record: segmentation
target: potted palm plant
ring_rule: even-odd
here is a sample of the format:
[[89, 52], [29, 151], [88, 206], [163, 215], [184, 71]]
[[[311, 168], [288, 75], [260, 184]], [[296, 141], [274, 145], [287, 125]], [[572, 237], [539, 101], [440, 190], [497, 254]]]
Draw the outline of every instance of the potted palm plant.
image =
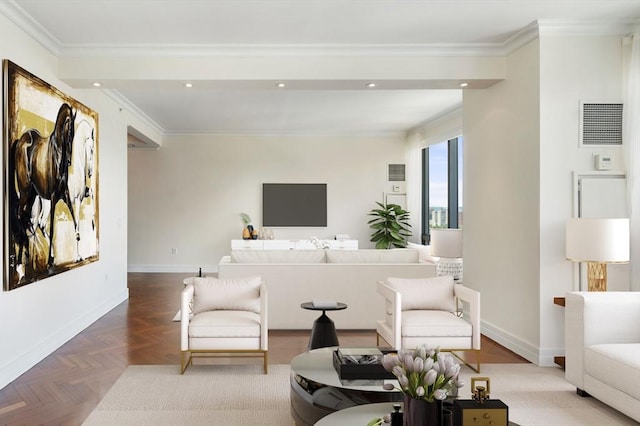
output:
[[386, 204], [375, 202], [380, 208], [372, 209], [368, 215], [374, 217], [367, 222], [374, 231], [370, 241], [374, 242], [376, 249], [390, 249], [395, 247], [404, 248], [407, 244], [406, 240], [411, 234], [409, 219], [409, 212], [405, 210], [400, 206], [396, 204]]

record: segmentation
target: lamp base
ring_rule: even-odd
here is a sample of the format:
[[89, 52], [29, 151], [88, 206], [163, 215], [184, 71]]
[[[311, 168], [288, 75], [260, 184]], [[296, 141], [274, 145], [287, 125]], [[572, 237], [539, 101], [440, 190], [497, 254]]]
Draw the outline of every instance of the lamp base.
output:
[[452, 258], [441, 258], [436, 264], [436, 276], [441, 276], [448, 275], [453, 276], [454, 281], [461, 281], [463, 278], [463, 264], [462, 259]]
[[588, 262], [587, 265], [588, 291], [607, 291], [607, 264], [598, 262]]

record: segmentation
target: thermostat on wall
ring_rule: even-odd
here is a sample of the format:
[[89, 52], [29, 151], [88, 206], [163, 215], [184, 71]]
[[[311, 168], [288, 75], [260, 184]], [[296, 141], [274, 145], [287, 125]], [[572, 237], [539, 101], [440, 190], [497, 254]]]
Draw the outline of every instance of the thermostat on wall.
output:
[[612, 155], [610, 154], [596, 154], [595, 157], [595, 166], [596, 170], [610, 170], [612, 167]]

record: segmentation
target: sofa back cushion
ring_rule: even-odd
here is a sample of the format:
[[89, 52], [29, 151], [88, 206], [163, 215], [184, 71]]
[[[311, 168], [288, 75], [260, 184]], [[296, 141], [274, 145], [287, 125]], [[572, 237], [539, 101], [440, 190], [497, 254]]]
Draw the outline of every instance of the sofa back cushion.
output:
[[248, 277], [233, 279], [219, 279], [212, 277], [194, 277], [184, 282], [194, 285], [194, 295], [192, 311], [194, 315], [204, 311], [219, 310], [235, 310], [248, 311], [260, 313], [260, 287], [264, 280], [259, 276]]
[[282, 264], [291, 263], [326, 263], [325, 250], [312, 250], [231, 250], [231, 263], [278, 263]]
[[454, 312], [456, 308], [454, 289], [455, 284], [452, 276], [438, 276], [440, 277], [420, 278], [415, 279], [407, 278], [396, 278], [390, 277], [385, 280], [387, 285], [399, 292], [402, 296], [402, 310], [440, 310]]
[[361, 250], [326, 250], [327, 263], [350, 263], [354, 264], [377, 263], [397, 264], [412, 263], [419, 263], [418, 251], [413, 249], [394, 249], [390, 250], [374, 249], [365, 249]]

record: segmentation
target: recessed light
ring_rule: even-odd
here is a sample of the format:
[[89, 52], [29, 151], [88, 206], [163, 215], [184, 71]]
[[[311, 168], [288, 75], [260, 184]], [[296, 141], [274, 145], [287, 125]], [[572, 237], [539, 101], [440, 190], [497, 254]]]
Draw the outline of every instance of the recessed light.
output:
[[368, 84], [367, 82], [365, 86], [368, 88], [373, 88], [377, 87], [377, 83], [373, 82], [369, 82]]
[[94, 82], [92, 85], [95, 87], [101, 87], [101, 83], [99, 82]]
[[285, 84], [286, 83], [280, 82], [275, 85], [279, 88], [283, 88], [287, 85]]
[[188, 82], [183, 85], [187, 88], [192, 88], [193, 86], [193, 84]]
[[462, 84], [461, 82], [459, 86], [462, 88], [468, 87], [468, 83], [464, 82]]

